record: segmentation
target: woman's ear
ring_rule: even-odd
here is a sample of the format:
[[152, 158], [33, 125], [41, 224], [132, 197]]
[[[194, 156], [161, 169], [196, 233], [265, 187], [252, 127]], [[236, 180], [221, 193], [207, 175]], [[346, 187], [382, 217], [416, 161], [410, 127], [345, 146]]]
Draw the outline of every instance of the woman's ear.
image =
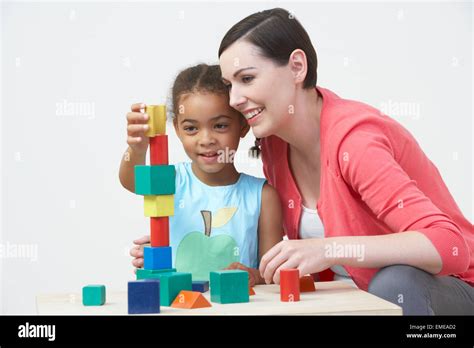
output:
[[290, 55], [288, 63], [294, 78], [296, 84], [303, 83], [306, 77], [307, 71], [307, 60], [306, 55], [304, 51], [300, 49], [295, 49]]

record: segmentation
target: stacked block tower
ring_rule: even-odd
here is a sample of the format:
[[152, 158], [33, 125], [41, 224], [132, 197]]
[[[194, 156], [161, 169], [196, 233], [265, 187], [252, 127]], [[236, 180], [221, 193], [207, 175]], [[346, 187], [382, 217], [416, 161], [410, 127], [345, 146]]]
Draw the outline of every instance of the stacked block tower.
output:
[[149, 137], [150, 155], [150, 165], [141, 165], [135, 166], [135, 193], [144, 196], [144, 215], [150, 218], [150, 246], [144, 246], [144, 268], [137, 270], [137, 280], [128, 283], [128, 306], [130, 314], [147, 313], [160, 313], [160, 306], [170, 306], [174, 299], [181, 290], [192, 290], [191, 273], [178, 273], [172, 267], [172, 249], [169, 244], [169, 216], [174, 215], [175, 173], [175, 166], [169, 165], [168, 152], [168, 138], [166, 134], [166, 105], [151, 105], [146, 107], [146, 112], [149, 116], [148, 123], [149, 128], [145, 135]]

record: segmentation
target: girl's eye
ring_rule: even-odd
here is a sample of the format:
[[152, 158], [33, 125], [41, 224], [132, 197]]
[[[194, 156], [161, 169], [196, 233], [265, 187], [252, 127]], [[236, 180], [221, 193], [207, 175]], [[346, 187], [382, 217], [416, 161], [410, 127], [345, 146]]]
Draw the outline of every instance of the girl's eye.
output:
[[254, 77], [252, 76], [246, 76], [242, 77], [242, 82], [247, 83], [251, 82], [252, 81]]
[[188, 127], [184, 127], [184, 130], [187, 132], [192, 132], [197, 129], [195, 128], [197, 127], [190, 126]]
[[228, 127], [228, 125], [224, 124], [218, 124], [214, 127], [216, 127], [220, 129], [224, 129]]

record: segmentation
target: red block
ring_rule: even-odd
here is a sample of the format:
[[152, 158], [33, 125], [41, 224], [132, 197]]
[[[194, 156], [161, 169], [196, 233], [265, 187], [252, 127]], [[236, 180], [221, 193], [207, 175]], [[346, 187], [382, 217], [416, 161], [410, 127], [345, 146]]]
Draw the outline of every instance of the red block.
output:
[[300, 286], [299, 269], [285, 269], [280, 271], [280, 289], [281, 301], [286, 302], [295, 302], [300, 300]]
[[149, 138], [150, 150], [150, 165], [169, 165], [168, 158], [168, 139], [167, 135], [158, 135]]
[[167, 216], [165, 217], [150, 217], [150, 237], [151, 247], [162, 247], [169, 246], [169, 217]]

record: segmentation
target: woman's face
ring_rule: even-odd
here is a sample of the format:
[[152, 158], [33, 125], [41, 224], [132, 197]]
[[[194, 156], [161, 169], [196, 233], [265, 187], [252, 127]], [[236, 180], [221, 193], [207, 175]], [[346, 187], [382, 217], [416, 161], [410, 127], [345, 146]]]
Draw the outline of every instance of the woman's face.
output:
[[262, 56], [257, 46], [239, 39], [220, 55], [220, 65], [222, 72], [223, 82], [229, 87], [230, 105], [245, 116], [255, 136], [261, 138], [278, 133], [292, 114], [296, 88], [294, 76], [288, 64], [284, 66], [278, 66], [271, 60]]

